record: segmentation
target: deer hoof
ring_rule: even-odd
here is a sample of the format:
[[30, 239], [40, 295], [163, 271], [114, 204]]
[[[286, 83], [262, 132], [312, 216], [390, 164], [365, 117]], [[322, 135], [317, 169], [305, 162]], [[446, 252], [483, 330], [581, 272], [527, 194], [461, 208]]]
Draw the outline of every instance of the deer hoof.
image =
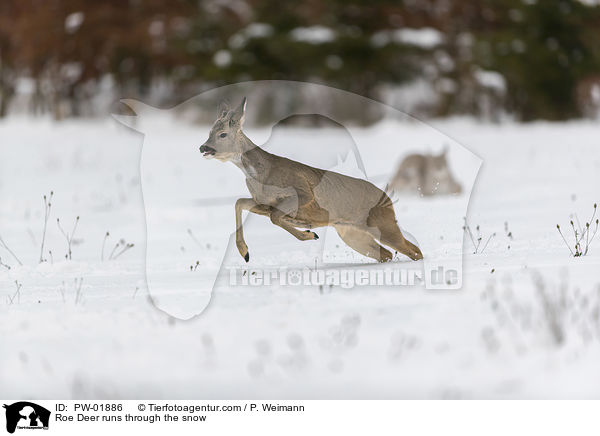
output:
[[245, 263], [246, 261], [248, 264], [249, 260], [249, 253], [245, 253], [247, 254], [244, 256]]
[[315, 233], [309, 230], [305, 230], [306, 233], [312, 233], [313, 237], [313, 240], [318, 240], [319, 238], [319, 236]]

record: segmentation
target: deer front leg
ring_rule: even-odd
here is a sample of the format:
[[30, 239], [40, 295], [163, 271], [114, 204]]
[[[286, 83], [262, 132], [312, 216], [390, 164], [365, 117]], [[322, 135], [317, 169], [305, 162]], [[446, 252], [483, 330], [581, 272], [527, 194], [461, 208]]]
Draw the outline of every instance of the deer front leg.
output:
[[249, 260], [249, 255], [248, 248], [244, 240], [242, 220], [242, 211], [245, 210], [262, 215], [269, 215], [271, 207], [263, 205], [259, 205], [253, 198], [241, 198], [236, 201], [235, 207], [236, 229], [236, 245], [241, 255], [247, 263]]
[[272, 223], [282, 228], [287, 231], [298, 239], [302, 241], [319, 239], [318, 235], [312, 231], [308, 230], [303, 231], [298, 229], [286, 220], [287, 215], [282, 211], [274, 207], [271, 208], [270, 217]]

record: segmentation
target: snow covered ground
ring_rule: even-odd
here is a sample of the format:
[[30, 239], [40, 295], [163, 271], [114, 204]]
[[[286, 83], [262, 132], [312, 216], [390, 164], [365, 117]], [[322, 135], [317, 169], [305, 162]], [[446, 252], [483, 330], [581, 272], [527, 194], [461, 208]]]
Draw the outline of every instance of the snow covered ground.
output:
[[[142, 154], [143, 137], [109, 119], [101, 121], [68, 121], [60, 124], [25, 118], [13, 118], [0, 122], [0, 236], [22, 264], [0, 245], [0, 398], [597, 398], [600, 392], [600, 277], [600, 240], [594, 241], [587, 257], [571, 257], [555, 226], [560, 223], [567, 238], [573, 237], [568, 224], [574, 212], [584, 226], [600, 196], [600, 125], [590, 122], [486, 125], [470, 120], [435, 121], [431, 125], [484, 160], [469, 203], [468, 221], [474, 232], [478, 224], [484, 239], [495, 233], [484, 252], [475, 254], [470, 240], [464, 239], [463, 289], [437, 291], [414, 287], [336, 287], [321, 289], [317, 286], [227, 286], [228, 275], [223, 273], [210, 300], [213, 279], [224, 255], [231, 266], [245, 264], [234, 248], [226, 245], [233, 228], [233, 200], [245, 190], [242, 173], [231, 164], [203, 160], [196, 149], [207, 137], [207, 128], [164, 120], [153, 120], [154, 141], [163, 145], [173, 141], [194, 145], [188, 157], [172, 149], [154, 149], [155, 154]], [[323, 247], [317, 242], [300, 242], [262, 217], [249, 217], [245, 233], [251, 256], [250, 267], [311, 266]], [[400, 224], [420, 242], [440, 240], [442, 234], [461, 235], [462, 199], [400, 197], [396, 205]], [[361, 135], [377, 135], [390, 151], [399, 140], [407, 150], [442, 147], [430, 141], [432, 128], [408, 122], [392, 129], [387, 123], [352, 132], [358, 143]], [[335, 234], [327, 232], [324, 258], [358, 270], [366, 260], [337, 241]], [[44, 216], [43, 196], [53, 192], [44, 251], [39, 264]], [[314, 131], [298, 128], [287, 131], [301, 157], [303, 135], [314, 138]], [[428, 257], [459, 256], [461, 249], [445, 241]], [[369, 169], [381, 164], [395, 165], [397, 159], [361, 154]], [[68, 234], [80, 216], [71, 244], [72, 260], [64, 259], [69, 247], [56, 222], [57, 217]], [[253, 130], [248, 135], [260, 144], [269, 139], [270, 131]], [[461, 179], [461, 157], [454, 150], [449, 158]], [[209, 306], [198, 316], [183, 320], [178, 317], [203, 307], [203, 300]], [[192, 291], [205, 296], [196, 308], [186, 297]], [[182, 207], [189, 192], [198, 192], [198, 202]], [[113, 257], [130, 243], [135, 245], [114, 259], [108, 259], [121, 238]], [[324, 130], [315, 135], [322, 139], [339, 134]], [[146, 289], [146, 266], [153, 290]], [[145, 250], [153, 253], [146, 265]], [[411, 266], [400, 258], [394, 264]]]

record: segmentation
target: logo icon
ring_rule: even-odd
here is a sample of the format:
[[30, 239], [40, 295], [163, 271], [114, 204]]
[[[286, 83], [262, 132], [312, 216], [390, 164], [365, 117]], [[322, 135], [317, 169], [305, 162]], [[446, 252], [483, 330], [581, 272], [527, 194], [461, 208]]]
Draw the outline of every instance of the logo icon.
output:
[[6, 428], [9, 433], [14, 433], [16, 429], [48, 429], [51, 412], [45, 408], [34, 403], [22, 401], [23, 402], [17, 402], [11, 405], [2, 405], [6, 410]]

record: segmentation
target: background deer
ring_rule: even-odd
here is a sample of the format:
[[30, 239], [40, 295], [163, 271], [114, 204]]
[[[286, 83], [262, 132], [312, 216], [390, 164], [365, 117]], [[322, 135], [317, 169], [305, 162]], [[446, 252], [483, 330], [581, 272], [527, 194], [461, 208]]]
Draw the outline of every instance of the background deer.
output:
[[393, 254], [381, 245], [386, 245], [414, 260], [423, 259], [420, 249], [405, 238], [397, 224], [392, 202], [387, 194], [368, 181], [313, 167], [269, 153], [254, 144], [242, 131], [246, 107], [246, 97], [235, 111], [222, 104], [219, 109], [219, 115], [211, 129], [208, 140], [199, 148], [205, 158], [214, 158], [224, 162], [231, 161], [245, 173], [247, 186], [252, 197], [238, 199], [235, 206], [236, 222], [236, 245], [242, 257], [249, 262], [248, 248], [244, 240], [242, 224], [242, 211], [246, 210], [269, 217], [272, 223], [284, 229], [301, 241], [318, 239], [318, 235], [310, 230], [301, 230], [297, 228], [313, 229], [319, 227], [333, 226], [343, 241], [355, 251], [381, 262], [391, 261]]
[[427, 154], [412, 154], [405, 157], [399, 166], [396, 173], [390, 182], [388, 188], [388, 192], [398, 192], [417, 193], [424, 196], [460, 194], [463, 191], [461, 185], [454, 179], [447, 160], [447, 149], [444, 149], [439, 155]]

